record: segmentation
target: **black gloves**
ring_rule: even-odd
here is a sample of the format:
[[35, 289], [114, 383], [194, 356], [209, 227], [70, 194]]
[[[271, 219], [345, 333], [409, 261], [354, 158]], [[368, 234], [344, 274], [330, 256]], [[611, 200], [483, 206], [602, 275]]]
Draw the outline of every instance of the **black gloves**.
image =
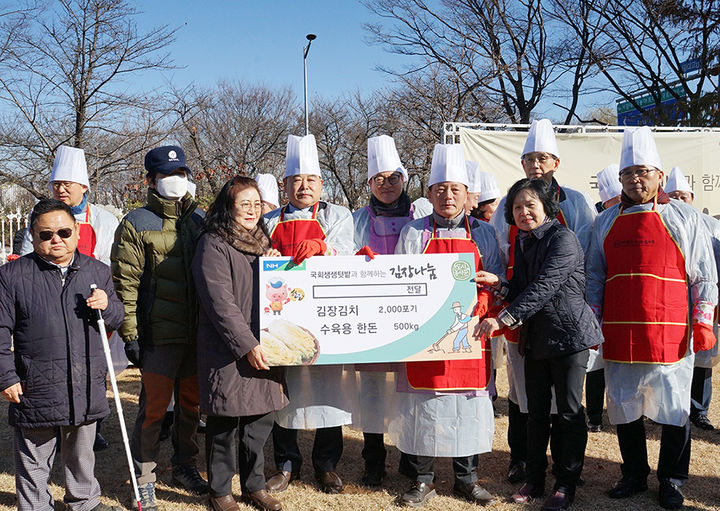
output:
[[125, 342], [124, 349], [126, 356], [131, 363], [138, 368], [142, 368], [141, 357], [141, 350], [139, 342], [137, 337], [130, 342]]

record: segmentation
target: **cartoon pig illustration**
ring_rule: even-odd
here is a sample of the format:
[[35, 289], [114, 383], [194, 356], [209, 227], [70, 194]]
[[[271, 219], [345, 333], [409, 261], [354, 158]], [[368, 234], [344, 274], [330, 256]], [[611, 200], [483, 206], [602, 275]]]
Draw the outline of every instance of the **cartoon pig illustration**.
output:
[[284, 304], [288, 303], [290, 299], [288, 296], [288, 290], [287, 285], [283, 279], [278, 278], [268, 282], [266, 285], [266, 296], [270, 303], [270, 309], [273, 313], [273, 315], [280, 315]]

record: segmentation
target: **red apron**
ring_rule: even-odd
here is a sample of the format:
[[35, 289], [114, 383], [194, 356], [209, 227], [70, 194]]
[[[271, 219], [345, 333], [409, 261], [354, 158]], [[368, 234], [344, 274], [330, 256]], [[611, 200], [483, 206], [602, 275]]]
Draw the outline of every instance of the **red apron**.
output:
[[[517, 225], [511, 225], [509, 232], [509, 243], [510, 243], [508, 259], [508, 265], [506, 273], [507, 280], [512, 279], [514, 264], [514, 251], [518, 230]], [[508, 342], [517, 344], [518, 342], [519, 329], [515, 328], [516, 329], [504, 328], [503, 334]], [[567, 226], [562, 211], [559, 211], [557, 217], [558, 220], [562, 225]]]
[[86, 217], [84, 222], [79, 222], [79, 236], [77, 249], [80, 253], [94, 258], [94, 251], [97, 243], [95, 232], [90, 223], [90, 218], [89, 213], [90, 209], [90, 205], [86, 204]]
[[[409, 385], [415, 389], [432, 390], [472, 390], [485, 388], [490, 380], [491, 366], [490, 345], [488, 340], [484, 339], [480, 342], [483, 353], [483, 359], [429, 361], [409, 362], [405, 364]], [[483, 270], [482, 260], [476, 244], [471, 237], [469, 223], [466, 215], [465, 220], [466, 238], [436, 238], [436, 226], [433, 224], [433, 235], [428, 241], [423, 253], [474, 253], [476, 271]]]
[[319, 201], [313, 208], [312, 217], [307, 219], [284, 220], [284, 216], [287, 206], [281, 209], [280, 220], [271, 233], [271, 237], [273, 248], [279, 250], [283, 256], [292, 256], [295, 248], [299, 242], [308, 239], [325, 239], [325, 234], [319, 222], [316, 218], [319, 205]]
[[667, 364], [679, 361], [686, 353], [689, 339], [688, 314], [688, 297], [684, 256], [658, 213], [654, 204], [652, 210], [629, 213], [620, 212], [607, 233], [603, 245], [606, 258], [607, 270], [605, 285], [602, 328], [605, 339], [603, 354], [606, 360], [629, 363], [656, 363]]

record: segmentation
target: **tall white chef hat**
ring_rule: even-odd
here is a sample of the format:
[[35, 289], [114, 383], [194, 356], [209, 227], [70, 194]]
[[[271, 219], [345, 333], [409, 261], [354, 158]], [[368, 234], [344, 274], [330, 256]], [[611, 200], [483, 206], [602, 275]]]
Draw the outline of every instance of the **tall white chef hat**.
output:
[[534, 152], [544, 152], [552, 154], [558, 159], [560, 156], [554, 131], [552, 124], [548, 119], [542, 119], [533, 121], [529, 130], [525, 145], [521, 156]]
[[597, 173], [597, 179], [600, 198], [603, 203], [622, 194], [622, 186], [618, 179], [619, 167], [617, 164], [611, 164]]
[[50, 182], [57, 181], [64, 181], [73, 182], [90, 187], [84, 150], [79, 148], [64, 146], [59, 146], [57, 150], [50, 177]]
[[287, 177], [301, 174], [322, 176], [320, 170], [318, 153], [315, 138], [311, 133], [302, 137], [291, 135], [288, 136], [286, 155], [286, 162], [285, 177]]
[[277, 180], [272, 174], [258, 174], [256, 177], [262, 200], [274, 206], [279, 206], [279, 196]]
[[625, 129], [623, 141], [619, 169], [620, 172], [626, 168], [636, 165], [646, 165], [654, 167], [659, 170], [662, 170], [662, 163], [650, 128], [646, 126], [633, 129]]
[[686, 191], [694, 194], [694, 193], [688, 181], [682, 172], [680, 168], [676, 166], [672, 168], [667, 182], [664, 188], [665, 193], [670, 193], [676, 191]]
[[461, 183], [467, 186], [469, 185], [463, 150], [461, 144], [435, 144], [433, 153], [431, 169], [428, 186], [438, 183], [445, 182], [456, 182]]
[[478, 203], [503, 197], [496, 179], [494, 175], [488, 172], [480, 171], [477, 178], [480, 183], [480, 196], [478, 199]]
[[368, 139], [368, 181], [380, 172], [395, 171], [400, 172], [403, 177], [406, 182], [408, 178], [407, 172], [400, 160], [393, 137], [386, 135], [380, 135]]
[[466, 161], [466, 167], [468, 182], [468, 193], [482, 193], [482, 184], [479, 178], [480, 170], [480, 166], [479, 162], [470, 161]]

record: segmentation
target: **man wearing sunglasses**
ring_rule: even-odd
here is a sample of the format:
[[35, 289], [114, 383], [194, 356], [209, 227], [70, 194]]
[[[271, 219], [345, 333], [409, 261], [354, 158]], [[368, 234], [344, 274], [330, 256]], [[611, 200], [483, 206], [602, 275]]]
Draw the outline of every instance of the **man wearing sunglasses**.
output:
[[[120, 509], [99, 502], [100, 487], [94, 475], [95, 457], [93, 450], [97, 421], [108, 415], [109, 409], [105, 393], [106, 362], [94, 310], [102, 310], [107, 328], [117, 328], [122, 320], [122, 305], [115, 294], [108, 266], [78, 251], [79, 228], [70, 207], [56, 199], [45, 199], [36, 204], [31, 214], [29, 231], [32, 239], [33, 252], [0, 268], [0, 393], [9, 403], [9, 424], [14, 427], [16, 485], [19, 510], [52, 509], [54, 504], [48, 485], [55, 455], [58, 450], [62, 461], [66, 487], [65, 500], [71, 510], [107, 511]], [[95, 284], [99, 287], [91, 293], [90, 284]]]
[[[58, 146], [49, 181], [49, 187], [53, 197], [69, 206], [75, 218], [78, 229], [78, 252], [95, 258], [108, 265], [110, 264], [110, 252], [118, 220], [112, 213], [88, 201], [90, 186], [84, 150], [79, 148], [67, 146]], [[110, 339], [111, 346], [118, 346], [117, 350], [113, 349], [115, 367], [122, 368], [128, 366], [120, 348], [121, 340], [118, 335], [112, 335]], [[98, 451], [108, 448], [108, 443], [100, 433], [102, 421], [98, 421], [94, 450]], [[22, 246], [21, 255], [33, 252], [33, 240], [27, 230]]]
[[129, 359], [141, 369], [141, 389], [138, 412], [131, 442], [131, 447], [140, 493], [142, 510], [157, 511], [157, 501], [155, 496], [156, 466], [159, 450], [159, 440], [163, 419], [174, 391], [176, 402], [173, 432], [172, 482], [195, 494], [207, 493], [207, 483], [200, 475], [196, 467], [199, 450], [197, 431], [199, 423], [199, 404], [196, 355], [196, 339], [198, 307], [190, 269], [195, 248], [200, 234], [203, 215], [191, 193], [190, 171], [183, 150], [176, 146], [164, 146], [148, 151], [144, 162], [148, 187], [147, 204], [128, 213], [122, 220], [116, 233], [111, 256], [113, 277], [118, 294], [125, 307], [125, 317], [119, 332], [125, 342], [125, 351]]

